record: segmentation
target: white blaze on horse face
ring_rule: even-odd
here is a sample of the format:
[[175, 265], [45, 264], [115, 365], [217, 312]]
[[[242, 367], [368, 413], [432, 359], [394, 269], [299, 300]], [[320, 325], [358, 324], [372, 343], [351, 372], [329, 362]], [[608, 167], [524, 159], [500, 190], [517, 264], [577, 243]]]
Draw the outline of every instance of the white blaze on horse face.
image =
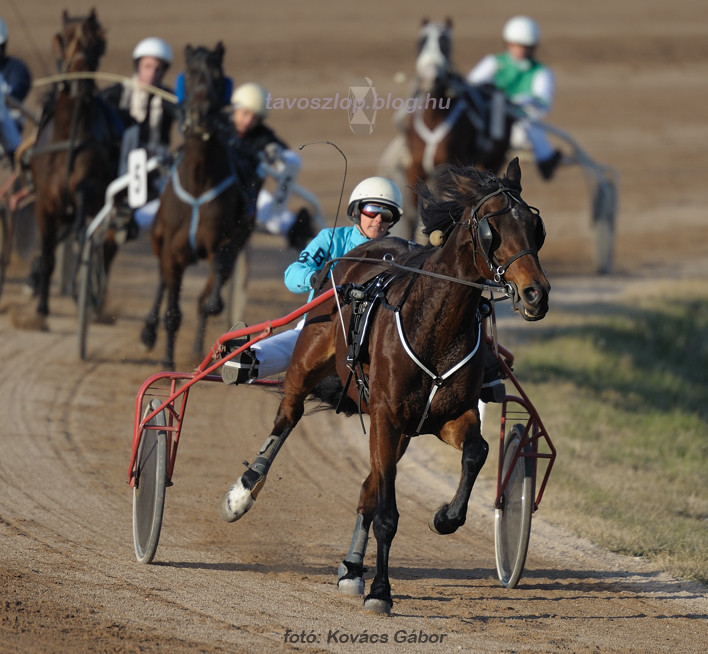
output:
[[430, 23], [421, 28], [421, 38], [423, 44], [416, 60], [416, 72], [421, 81], [429, 85], [433, 84], [437, 78], [447, 72], [449, 62], [440, 45], [440, 40], [444, 36], [446, 28], [440, 24]]

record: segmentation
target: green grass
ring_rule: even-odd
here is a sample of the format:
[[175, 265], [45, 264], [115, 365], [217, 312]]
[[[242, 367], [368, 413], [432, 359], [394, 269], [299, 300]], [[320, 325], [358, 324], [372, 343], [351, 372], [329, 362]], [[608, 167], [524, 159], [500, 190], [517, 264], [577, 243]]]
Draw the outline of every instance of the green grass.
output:
[[541, 508], [545, 518], [561, 523], [611, 551], [650, 558], [674, 575], [708, 584], [708, 289], [703, 286], [675, 298], [670, 292], [658, 297], [565, 311], [556, 309], [530, 334], [519, 328], [520, 342], [509, 341], [516, 358], [515, 373], [539, 411], [558, 453]]

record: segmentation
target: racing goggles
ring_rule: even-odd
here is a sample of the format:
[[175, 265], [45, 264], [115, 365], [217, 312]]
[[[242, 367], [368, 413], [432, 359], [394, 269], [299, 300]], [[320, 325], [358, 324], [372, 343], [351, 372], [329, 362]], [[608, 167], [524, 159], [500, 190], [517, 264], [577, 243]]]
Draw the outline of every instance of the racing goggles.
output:
[[392, 210], [391, 208], [376, 204], [366, 203], [360, 207], [360, 213], [371, 219], [375, 219], [378, 215], [384, 223], [390, 223], [397, 219], [397, 213]]

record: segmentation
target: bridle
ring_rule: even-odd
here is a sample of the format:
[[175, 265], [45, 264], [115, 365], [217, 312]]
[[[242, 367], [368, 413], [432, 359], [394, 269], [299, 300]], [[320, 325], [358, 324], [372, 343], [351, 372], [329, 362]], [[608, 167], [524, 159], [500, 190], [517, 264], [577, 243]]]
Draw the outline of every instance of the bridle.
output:
[[103, 53], [105, 44], [98, 30], [96, 36], [97, 41], [94, 43], [87, 42], [85, 25], [91, 19], [87, 19], [82, 22], [76, 22], [74, 26], [70, 40], [66, 40], [64, 35], [60, 35], [59, 38], [63, 48], [63, 59], [58, 62], [58, 68], [61, 73], [75, 72], [77, 62], [84, 60], [87, 71], [94, 71], [97, 69], [99, 60]]
[[[501, 186], [497, 190], [482, 197], [469, 212], [469, 220], [462, 223], [456, 223], [466, 227], [472, 237], [476, 253], [481, 254], [490, 271], [494, 273], [494, 280], [499, 283], [504, 283], [504, 275], [513, 262], [526, 255], [532, 255], [536, 256], [542, 245], [545, 237], [545, 228], [541, 219], [539, 210], [528, 205], [515, 195], [519, 192], [509, 187]], [[513, 211], [516, 206], [522, 206], [539, 216], [539, 226], [542, 235], [537, 238], [537, 249], [523, 249], [510, 257], [502, 264], [492, 252], [493, 238], [492, 230], [488, 220], [492, 217]], [[480, 219], [478, 212], [487, 201], [498, 195], [504, 195], [507, 204], [501, 209], [484, 214]]]
[[[185, 135], [200, 136], [205, 140], [210, 137], [211, 117], [215, 112], [211, 109], [218, 106], [218, 91], [216, 82], [206, 61], [195, 72], [193, 68], [188, 75], [197, 77], [190, 85], [190, 89], [184, 102], [184, 115], [183, 128]], [[209, 107], [208, 108], [205, 116], [199, 116], [198, 113], [189, 109], [193, 105], [195, 93], [201, 88], [207, 89]]]
[[[506, 272], [513, 263], [524, 256], [531, 255], [536, 257], [545, 239], [545, 227], [541, 218], [539, 210], [526, 204], [518, 195], [518, 190], [503, 186], [499, 186], [496, 190], [482, 197], [469, 212], [469, 219], [464, 222], [458, 222], [453, 220], [454, 226], [461, 225], [467, 229], [472, 238], [475, 250], [475, 255], [481, 255], [489, 269], [493, 274], [494, 281], [505, 288], [515, 308], [520, 299], [517, 285], [505, 279]], [[529, 248], [518, 251], [502, 263], [497, 259], [492, 250], [493, 242], [493, 236], [492, 229], [489, 223], [490, 218], [515, 210], [517, 206], [522, 206], [538, 216], [539, 220], [536, 238], [536, 249]], [[505, 206], [498, 210], [487, 213], [480, 218], [478, 214], [483, 205], [490, 199], [502, 194], [506, 200]]]

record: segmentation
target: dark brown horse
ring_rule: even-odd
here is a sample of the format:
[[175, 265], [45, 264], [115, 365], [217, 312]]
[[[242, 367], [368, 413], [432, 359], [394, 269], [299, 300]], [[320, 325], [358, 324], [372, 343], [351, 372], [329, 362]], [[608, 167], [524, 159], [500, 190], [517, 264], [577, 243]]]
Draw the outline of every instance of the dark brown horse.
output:
[[406, 237], [414, 237], [417, 223], [417, 199], [413, 190], [421, 180], [427, 180], [436, 166], [441, 164], [468, 165], [498, 173], [505, 161], [513, 120], [505, 111], [504, 95], [495, 95], [493, 89], [471, 86], [454, 70], [452, 62], [452, 23], [449, 19], [445, 24], [423, 21], [418, 42], [416, 64], [416, 88], [409, 102], [412, 110], [408, 112], [404, 126], [405, 142], [410, 156], [406, 170], [407, 197], [404, 218], [410, 233]]
[[200, 259], [208, 259], [210, 274], [205, 287], [198, 300], [198, 325], [194, 348], [195, 354], [202, 355], [207, 316], [220, 314], [224, 307], [220, 291], [231, 275], [236, 257], [245, 244], [254, 226], [247, 214], [246, 201], [227, 145], [228, 117], [222, 112], [225, 80], [223, 69], [224, 46], [220, 41], [214, 50], [203, 47], [186, 46], [184, 118], [183, 124], [184, 148], [161, 197], [152, 232], [152, 247], [159, 260], [160, 276], [158, 291], [153, 307], [146, 318], [141, 337], [143, 344], [150, 349], [154, 346], [163, 296], [167, 290], [167, 304], [164, 321], [167, 336], [165, 366], [173, 369], [175, 340], [181, 321], [179, 301], [183, 275], [186, 268]]
[[[541, 320], [547, 313], [550, 286], [537, 256], [546, 234], [539, 213], [522, 200], [518, 159], [512, 160], [503, 179], [470, 167], [449, 169], [431, 186], [421, 188], [421, 210], [427, 233], [437, 232], [439, 247], [431, 245], [410, 252], [402, 239], [384, 238], [353, 249], [331, 272], [340, 290], [340, 302], [326, 302], [310, 312], [298, 340], [284, 381], [283, 396], [273, 429], [254, 462], [225, 495], [218, 509], [223, 520], [237, 520], [252, 506], [278, 450], [303, 414], [306, 395], [324, 378], [336, 372], [350, 395], [370, 417], [370, 451], [371, 471], [362, 486], [355, 529], [349, 553], [340, 567], [339, 589], [344, 593], [364, 593], [363, 564], [370, 525], [377, 540], [377, 570], [365, 603], [366, 609], [388, 613], [393, 605], [388, 574], [389, 552], [398, 524], [395, 491], [396, 467], [412, 436], [431, 433], [462, 452], [461, 480], [454, 498], [432, 515], [431, 528], [442, 535], [452, 533], [465, 522], [470, 492], [489, 450], [481, 434], [478, 402], [484, 369], [484, 352], [479, 304], [484, 282], [492, 282], [508, 291], [516, 311], [527, 321]], [[355, 336], [364, 324], [369, 326], [362, 339]], [[395, 259], [395, 265], [388, 265], [383, 256]], [[351, 322], [352, 315], [364, 316], [359, 322]], [[343, 326], [350, 325], [345, 336]]]
[[[71, 79], [68, 75], [66, 80], [57, 84], [44, 104], [35, 144], [32, 148], [30, 164], [36, 195], [35, 212], [40, 238], [40, 253], [34, 272], [38, 302], [37, 311], [43, 322], [49, 311], [49, 286], [55, 263], [56, 244], [71, 234], [81, 234], [89, 217], [94, 216], [103, 205], [106, 187], [117, 175], [117, 157], [116, 142], [105, 107], [97, 98], [93, 79]], [[89, 73], [96, 70], [107, 45], [104, 31], [93, 9], [88, 16], [69, 16], [65, 10], [62, 17], [62, 31], [53, 38], [53, 48], [60, 74]]]

